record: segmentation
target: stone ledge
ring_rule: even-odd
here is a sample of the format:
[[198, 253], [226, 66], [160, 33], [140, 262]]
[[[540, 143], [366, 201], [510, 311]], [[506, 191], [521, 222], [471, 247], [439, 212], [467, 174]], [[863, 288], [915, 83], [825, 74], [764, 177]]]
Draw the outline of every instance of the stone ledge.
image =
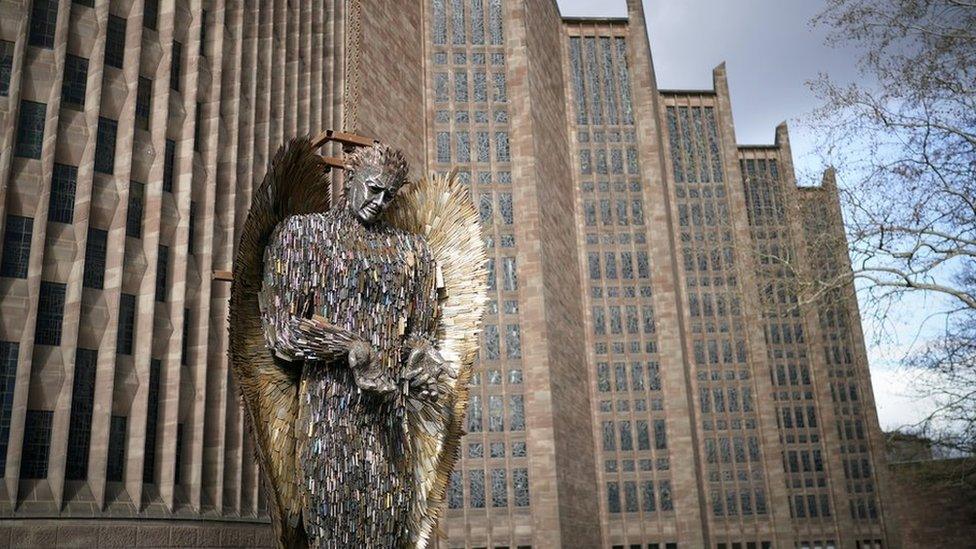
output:
[[272, 545], [271, 525], [264, 523], [231, 522], [219, 521], [100, 520], [56, 519], [20, 520], [5, 520], [0, 529], [0, 548], [71, 547], [82, 547], [88, 549], [116, 547], [208, 547], [237, 548], [268, 547]]

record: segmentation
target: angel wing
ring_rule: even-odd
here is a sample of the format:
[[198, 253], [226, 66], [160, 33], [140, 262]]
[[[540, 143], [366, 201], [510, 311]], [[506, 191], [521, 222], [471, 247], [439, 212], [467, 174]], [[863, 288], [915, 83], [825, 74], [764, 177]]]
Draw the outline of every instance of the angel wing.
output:
[[467, 192], [454, 175], [444, 175], [431, 175], [403, 191], [387, 215], [387, 221], [397, 228], [420, 235], [426, 239], [440, 268], [443, 290], [440, 296], [436, 346], [456, 375], [450, 383], [449, 390], [434, 404], [423, 407], [408, 416], [412, 452], [415, 459], [415, 479], [419, 492], [412, 515], [415, 547], [426, 547], [437, 524], [450, 474], [458, 458], [464, 418], [468, 403], [468, 387], [473, 362], [476, 356], [482, 315], [487, 296], [486, 256], [478, 215]]
[[[266, 347], [257, 296], [262, 284], [264, 250], [276, 225], [290, 215], [328, 211], [331, 179], [326, 172], [327, 162], [316, 153], [309, 138], [292, 141], [277, 152], [265, 178], [255, 193], [242, 233], [235, 262], [230, 307], [230, 346], [232, 369], [239, 385], [266, 484], [272, 523], [279, 548], [304, 545], [296, 461], [295, 423], [298, 409], [299, 374], [289, 363], [277, 361]], [[449, 383], [449, 390], [435, 403], [422, 406], [408, 415], [410, 445], [415, 462], [414, 473], [418, 490], [411, 516], [414, 547], [426, 547], [436, 526], [451, 471], [458, 458], [472, 365], [477, 352], [481, 318], [487, 297], [486, 258], [477, 214], [465, 188], [453, 176], [430, 176], [404, 190], [387, 214], [387, 221], [399, 228], [425, 237], [440, 268], [442, 287], [435, 344], [456, 375]]]
[[231, 367], [241, 392], [248, 424], [254, 437], [257, 456], [264, 479], [274, 533], [279, 547], [297, 547], [306, 544], [302, 527], [295, 454], [296, 450], [295, 423], [298, 410], [298, 386], [300, 373], [287, 363], [276, 360], [265, 343], [257, 295], [261, 289], [265, 247], [276, 225], [290, 215], [328, 211], [330, 204], [331, 177], [327, 173], [325, 160], [315, 152], [309, 139], [295, 139], [278, 150], [264, 179], [254, 194], [235, 257], [229, 314]]

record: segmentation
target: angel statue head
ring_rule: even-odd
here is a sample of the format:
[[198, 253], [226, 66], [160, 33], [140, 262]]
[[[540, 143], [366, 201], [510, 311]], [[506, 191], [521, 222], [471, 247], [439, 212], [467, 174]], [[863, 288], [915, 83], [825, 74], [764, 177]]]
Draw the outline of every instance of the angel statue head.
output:
[[379, 143], [358, 149], [347, 157], [348, 174], [346, 180], [346, 199], [349, 210], [365, 225], [370, 225], [380, 218], [406, 180], [408, 168], [406, 157], [398, 150]]

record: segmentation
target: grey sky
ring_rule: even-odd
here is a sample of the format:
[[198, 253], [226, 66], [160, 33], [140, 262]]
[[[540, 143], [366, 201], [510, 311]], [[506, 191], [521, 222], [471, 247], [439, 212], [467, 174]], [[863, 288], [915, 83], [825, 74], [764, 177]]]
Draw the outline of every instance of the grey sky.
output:
[[[825, 32], [811, 27], [810, 21], [824, 6], [824, 0], [644, 0], [658, 85], [665, 89], [711, 89], [712, 83], [711, 70], [721, 62], [726, 61], [738, 143], [746, 144], [772, 143], [776, 125], [785, 120], [790, 124], [791, 141], [801, 185], [819, 182], [819, 160], [815, 155], [813, 138], [804, 128], [803, 118], [819, 104], [805, 83], [824, 71], [840, 81], [857, 79], [856, 52], [837, 49], [825, 45]], [[909, 316], [902, 315], [891, 320], [885, 328], [900, 341], [878, 340], [872, 336], [880, 330], [867, 319], [865, 324], [875, 393], [882, 427], [888, 429], [912, 423], [921, 417], [925, 405], [910, 398], [910, 378], [894, 366], [909, 347], [917, 323]], [[625, 0], [557, 0], [564, 16], [627, 16]]]

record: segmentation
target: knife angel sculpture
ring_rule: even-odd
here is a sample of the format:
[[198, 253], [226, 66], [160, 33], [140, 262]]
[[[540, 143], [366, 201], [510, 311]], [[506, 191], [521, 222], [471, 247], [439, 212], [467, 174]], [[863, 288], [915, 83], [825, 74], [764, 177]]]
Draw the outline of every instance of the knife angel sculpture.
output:
[[[294, 140], [279, 150], [252, 201], [235, 260], [230, 308], [231, 369], [241, 390], [262, 473], [278, 547], [426, 547], [432, 537], [458, 451], [486, 289], [486, 258], [477, 214], [466, 191], [453, 176], [430, 176], [401, 190], [408, 168], [401, 152], [377, 143], [355, 149], [342, 161], [320, 157], [315, 150], [335, 134], [328, 132], [324, 138]], [[347, 168], [343, 198], [330, 204], [331, 166]]]

